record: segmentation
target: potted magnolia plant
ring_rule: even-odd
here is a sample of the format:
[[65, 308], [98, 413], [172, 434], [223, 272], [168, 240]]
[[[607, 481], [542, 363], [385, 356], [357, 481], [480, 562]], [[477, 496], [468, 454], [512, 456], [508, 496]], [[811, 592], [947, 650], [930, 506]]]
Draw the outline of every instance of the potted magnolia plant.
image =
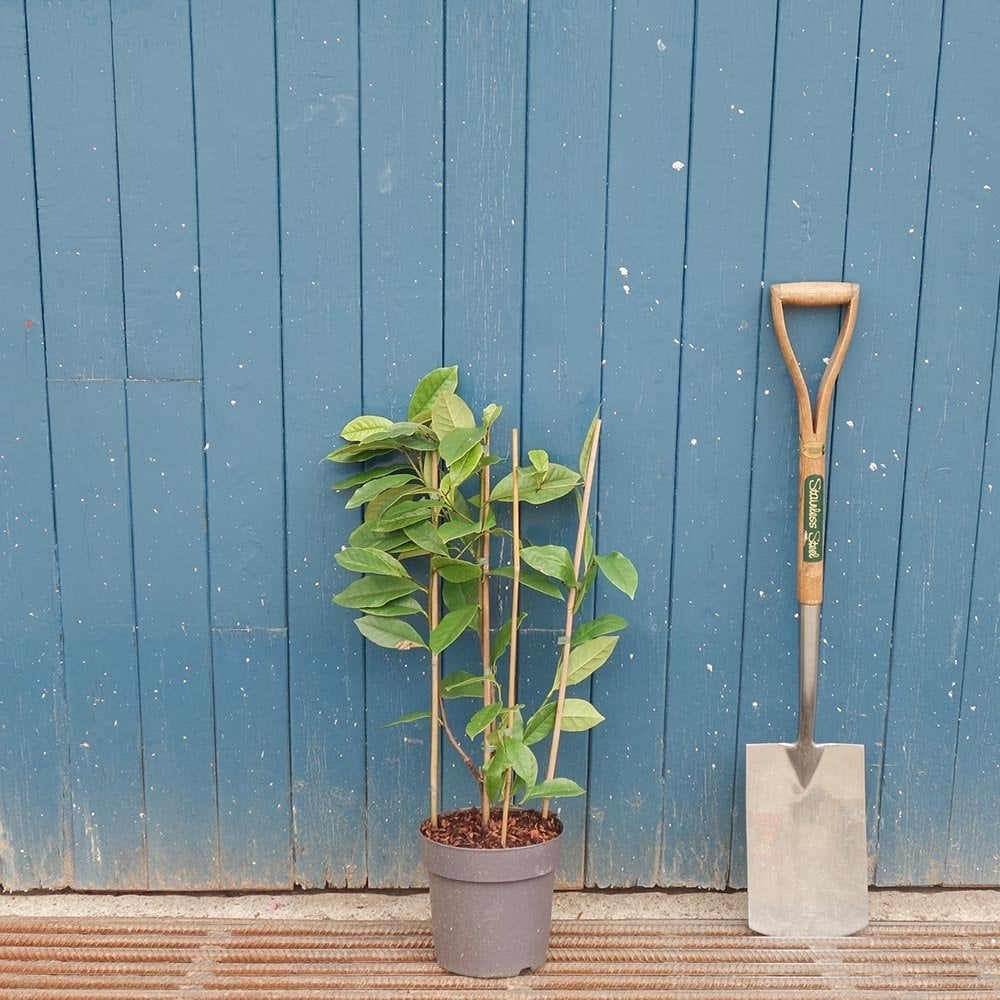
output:
[[[554, 876], [560, 857], [562, 824], [550, 807], [551, 799], [585, 794], [577, 783], [556, 773], [561, 733], [587, 731], [604, 718], [587, 700], [567, 693], [610, 659], [626, 621], [613, 613], [588, 621], [579, 620], [598, 571], [632, 598], [637, 586], [636, 570], [624, 555], [595, 553], [589, 512], [601, 424], [595, 418], [585, 437], [578, 471], [552, 461], [544, 450], [528, 451], [529, 465], [520, 466], [518, 432], [511, 431], [511, 471], [500, 477], [490, 440], [502, 408], [492, 403], [477, 417], [458, 393], [457, 367], [432, 370], [416, 385], [405, 420], [362, 414], [340, 431], [347, 443], [326, 456], [332, 462], [362, 464], [362, 470], [335, 484], [334, 489], [351, 491], [346, 507], [362, 509], [364, 519], [335, 557], [343, 568], [362, 575], [334, 597], [334, 603], [358, 613], [355, 624], [366, 639], [381, 646], [428, 657], [430, 668], [429, 705], [387, 724], [430, 724], [429, 815], [421, 827], [422, 858], [429, 875], [435, 950], [439, 963], [451, 972], [494, 978], [534, 970], [544, 962], [548, 944]], [[518, 632], [525, 617], [519, 604], [522, 585], [560, 603], [561, 634], [553, 648], [552, 689], [540, 705], [528, 707], [517, 700]], [[558, 544], [529, 544], [521, 534], [520, 504], [544, 505], [562, 502], [576, 526], [574, 551]], [[476, 792], [475, 806], [441, 814], [439, 783], [443, 736], [470, 771]], [[442, 671], [445, 651], [468, 631], [476, 636], [476, 663]], [[466, 697], [482, 702], [463, 729], [465, 738], [479, 742], [478, 750], [466, 746], [449, 721], [448, 704]], [[544, 770], [532, 748], [550, 738]]]

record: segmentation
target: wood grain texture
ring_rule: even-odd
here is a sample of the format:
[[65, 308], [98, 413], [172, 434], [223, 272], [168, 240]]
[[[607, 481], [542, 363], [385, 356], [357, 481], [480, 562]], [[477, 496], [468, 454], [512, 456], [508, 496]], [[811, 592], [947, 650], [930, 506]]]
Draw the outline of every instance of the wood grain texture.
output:
[[22, 8], [0, 7], [0, 145], [0, 216], [4, 221], [5, 266], [0, 269], [0, 506], [3, 528], [0, 538], [0, 660], [4, 665], [0, 697], [0, 771], [4, 777], [0, 813], [0, 883], [8, 888], [34, 888], [64, 884], [65, 758], [62, 644], [48, 431], [47, 394], [37, 231], [25, 23]]
[[[420, 376], [442, 364], [442, 280], [444, 4], [396, 2], [379, 7], [362, 4], [360, 30], [361, 88], [361, 223], [363, 342], [363, 411], [405, 419], [407, 403]], [[373, 887], [420, 884], [418, 825], [427, 816], [428, 727], [380, 728], [397, 716], [429, 706], [429, 686], [426, 660], [416, 652], [405, 656], [366, 643], [367, 858], [369, 883]], [[338, 590], [346, 575], [338, 574]]]
[[659, 884], [725, 887], [727, 883], [732, 826], [743, 821], [731, 808], [737, 755], [737, 724], [742, 656], [743, 603], [758, 327], [760, 308], [775, 37], [775, 4], [760, 4], [728, 9], [701, 6], [698, 13], [691, 150], [680, 390], [664, 765], [665, 791]]
[[362, 640], [347, 616], [335, 613], [330, 600], [338, 588], [333, 554], [358, 522], [357, 512], [343, 510], [343, 495], [328, 490], [340, 470], [319, 460], [336, 445], [338, 430], [361, 411], [361, 341], [358, 144], [359, 140], [357, 10], [355, 3], [278, 3], [276, 27], [281, 179], [283, 363], [285, 406], [285, 481], [291, 737], [295, 881], [303, 886], [362, 887], [365, 883], [365, 754], [362, 734], [365, 707]]
[[50, 377], [122, 377], [126, 368], [115, 117], [115, 95], [110, 13], [107, 0], [33, 0], [26, 6], [32, 78], [32, 114], [36, 155], [37, 207], [46, 298], [46, 335]]
[[[625, 552], [637, 566], [641, 587], [634, 603], [602, 581], [597, 591], [597, 614], [618, 613], [631, 623], [618, 644], [613, 662], [593, 678], [593, 701], [608, 720], [591, 734], [586, 883], [598, 885], [654, 885], [658, 876], [658, 844], [663, 811], [663, 751], [672, 534], [658, 529], [672, 522], [683, 284], [694, 22], [694, 4], [664, 5], [640, 2], [615, 6], [611, 91], [604, 320], [601, 476], [597, 507], [603, 512], [596, 538], [600, 552]], [[647, 437], [631, 430], [639, 425], [649, 428], [655, 446], [646, 452]], [[683, 169], [663, 168], [679, 161]]]
[[[952, 794], [980, 498], [990, 375], [994, 354], [1000, 244], [997, 205], [989, 196], [1000, 138], [991, 124], [991, 102], [975, 82], [997, 58], [998, 11], [989, 4], [949, 8], [945, 11], [923, 269], [900, 544], [876, 880], [879, 884], [938, 883], [944, 879], [948, 847], [948, 807]], [[939, 252], [944, 245], [962, 246], [960, 267], [952, 255]]]

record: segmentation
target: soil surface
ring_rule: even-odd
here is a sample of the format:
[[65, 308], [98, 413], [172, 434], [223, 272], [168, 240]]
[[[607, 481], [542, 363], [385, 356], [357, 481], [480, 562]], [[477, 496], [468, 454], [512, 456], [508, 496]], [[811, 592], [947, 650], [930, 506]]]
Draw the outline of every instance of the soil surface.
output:
[[[421, 824], [420, 830], [423, 835], [436, 842], [456, 847], [479, 848], [501, 848], [502, 809], [491, 810], [490, 826], [484, 829], [481, 824], [481, 811], [476, 808], [467, 808], [439, 815], [437, 828], [431, 827], [429, 818]], [[536, 810], [513, 810], [509, 813], [507, 847], [520, 847], [540, 844], [556, 838], [564, 830], [561, 822], [554, 814], [545, 819]]]

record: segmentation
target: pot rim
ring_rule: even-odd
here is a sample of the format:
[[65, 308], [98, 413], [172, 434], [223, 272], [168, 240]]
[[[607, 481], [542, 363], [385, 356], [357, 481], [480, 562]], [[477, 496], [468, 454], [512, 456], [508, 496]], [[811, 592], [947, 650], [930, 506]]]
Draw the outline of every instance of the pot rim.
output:
[[[508, 853], [535, 850], [554, 844], [560, 840], [565, 831], [565, 825], [559, 816], [554, 816], [559, 826], [559, 831], [556, 836], [538, 843], [511, 847], [470, 847], [448, 844], [434, 840], [426, 835], [421, 828], [427, 819], [422, 821], [418, 827], [418, 832], [422, 839], [436, 848], [472, 853]], [[525, 812], [537, 810], [525, 810], [520, 809], [511, 811]]]

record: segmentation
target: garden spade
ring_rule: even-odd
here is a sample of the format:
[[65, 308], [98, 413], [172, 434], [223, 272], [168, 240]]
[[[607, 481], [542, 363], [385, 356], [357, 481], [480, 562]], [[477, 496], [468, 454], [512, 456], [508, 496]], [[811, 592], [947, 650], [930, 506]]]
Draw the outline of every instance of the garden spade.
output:
[[[794, 743], [747, 744], [746, 764], [747, 851], [749, 924], [752, 930], [769, 935], [790, 937], [841, 936], [854, 933], [868, 925], [864, 745], [817, 744], [814, 739], [825, 543], [826, 451], [828, 421], [833, 392], [854, 329], [859, 299], [859, 285], [850, 283], [806, 282], [772, 285], [771, 304], [776, 337], [793, 382], [797, 404], [799, 429], [797, 592], [799, 607], [799, 729]], [[843, 306], [839, 333], [812, 408], [809, 390], [789, 340], [783, 306]]]

